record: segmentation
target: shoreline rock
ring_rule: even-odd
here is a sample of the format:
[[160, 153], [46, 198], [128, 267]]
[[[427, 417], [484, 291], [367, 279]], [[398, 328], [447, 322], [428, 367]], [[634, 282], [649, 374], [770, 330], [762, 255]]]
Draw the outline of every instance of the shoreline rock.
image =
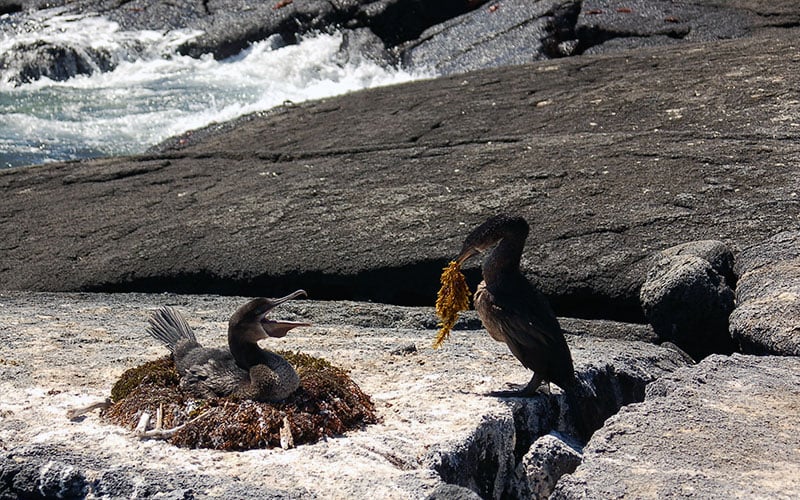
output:
[[[162, 441], [140, 441], [122, 428], [101, 422], [95, 414], [70, 422], [65, 410], [106, 397], [121, 371], [164, 355], [164, 349], [144, 332], [147, 317], [155, 307], [166, 303], [181, 308], [204, 345], [223, 343], [225, 319], [243, 298], [233, 297], [120, 294], [49, 294], [18, 292], [0, 294], [0, 387], [4, 396], [0, 403], [0, 441], [6, 452], [0, 460], [0, 493], [26, 494], [44, 490], [54, 494], [89, 492], [117, 496], [191, 492], [199, 498], [209, 494], [360, 498], [369, 493], [384, 498], [423, 498], [445, 483], [461, 485], [489, 499], [529, 491], [527, 476], [518, 474], [518, 464], [535, 439], [554, 430], [570, 433], [570, 418], [562, 407], [562, 395], [497, 399], [484, 393], [529, 379], [529, 372], [482, 330], [459, 330], [438, 352], [430, 348], [436, 329], [420, 329], [417, 318], [434, 315], [432, 308], [408, 308], [355, 303], [301, 301], [281, 307], [281, 318], [312, 320], [316, 326], [299, 330], [267, 347], [294, 349], [323, 358], [350, 371], [350, 375], [372, 398], [382, 422], [329, 440], [288, 450], [253, 450], [241, 453], [177, 448]], [[603, 406], [626, 404], [644, 396], [644, 385], [687, 364], [676, 352], [647, 343], [569, 336], [578, 369], [596, 387]], [[363, 308], [382, 310], [392, 326], [362, 327]], [[415, 343], [417, 350], [403, 357], [392, 353], [398, 344]]]
[[574, 473], [563, 477], [551, 498], [560, 499], [583, 498], [656, 498], [694, 496], [705, 498], [755, 497], [762, 498], [793, 498], [800, 490], [800, 476], [796, 473], [800, 458], [800, 439], [795, 431], [800, 425], [797, 409], [800, 401], [800, 360], [796, 357], [759, 357], [735, 354], [731, 356], [712, 355], [693, 367], [680, 369], [648, 386], [645, 402], [629, 406], [610, 419], [585, 448], [583, 462]]
[[737, 260], [737, 272], [741, 278], [736, 293], [737, 306], [730, 317], [731, 334], [741, 345], [743, 352], [752, 354], [796, 356], [800, 355], [800, 284], [800, 254], [798, 242], [800, 235], [797, 231], [788, 231], [776, 235], [768, 240], [743, 250]]
[[[5, 236], [0, 252], [0, 282], [4, 288], [61, 291], [165, 291], [277, 296], [301, 282], [321, 299], [356, 299], [408, 305], [433, 304], [441, 268], [455, 255], [469, 227], [500, 211], [520, 213], [533, 225], [522, 261], [524, 271], [546, 293], [558, 315], [642, 322], [639, 293], [654, 252], [688, 241], [713, 238], [725, 242], [734, 252], [794, 227], [800, 189], [793, 164], [800, 133], [794, 123], [800, 78], [783, 63], [796, 44], [794, 35], [743, 39], [614, 55], [586, 56], [478, 72], [355, 93], [331, 99], [288, 106], [182, 136], [153, 154], [0, 171], [0, 226]], [[471, 288], [478, 282], [477, 267], [465, 269]], [[675, 74], [675, 66], [693, 66], [691, 74]]]
[[[222, 0], [199, 3], [146, 0], [119, 3], [106, 0], [55, 1], [11, 0], [0, 3], [0, 14], [11, 16], [8, 23], [0, 23], [0, 30], [10, 34], [20, 25], [45, 23], [48, 16], [99, 14], [118, 24], [122, 31], [153, 30], [190, 30], [197, 34], [181, 44], [177, 52], [194, 57], [211, 54], [218, 59], [234, 56], [252, 44], [272, 38], [278, 45], [295, 43], [306, 34], [339, 30], [369, 31], [383, 48], [374, 48], [377, 60], [386, 64], [437, 69], [442, 74], [462, 73], [467, 71], [583, 54], [595, 54], [695, 42], [741, 38], [798, 25], [800, 14], [789, 0], [766, 4], [750, 0], [740, 0], [729, 6], [705, 1], [681, 4], [663, 0], [608, 0], [586, 5], [580, 0], [551, 1], [505, 0], [495, 2], [458, 0], [427, 2], [423, 0], [303, 0], [250, 3]], [[137, 58], [136, 49], [122, 59], [106, 50], [91, 50], [66, 40], [55, 43], [21, 43], [8, 58], [0, 54], [0, 67], [6, 68], [3, 78], [18, 85], [46, 76], [58, 80], [114, 69], [124, 58]]]

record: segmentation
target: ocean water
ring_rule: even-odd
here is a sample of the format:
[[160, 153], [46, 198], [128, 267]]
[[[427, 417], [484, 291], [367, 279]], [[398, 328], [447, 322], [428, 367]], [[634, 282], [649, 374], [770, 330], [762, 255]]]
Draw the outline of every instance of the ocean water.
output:
[[159, 32], [153, 31], [121, 32], [117, 24], [98, 16], [43, 15], [41, 19], [22, 26], [11, 36], [0, 35], [0, 54], [14, 49], [15, 44], [40, 40], [105, 51], [121, 62], [113, 71], [77, 77], [61, 82], [44, 79], [16, 86], [0, 71], [0, 168], [82, 158], [139, 153], [171, 136], [215, 122], [226, 121], [248, 113], [269, 109], [288, 101], [297, 102], [340, 94], [360, 89], [403, 82], [433, 75], [384, 68], [362, 57], [357, 63], [344, 61], [338, 50], [342, 40], [341, 34], [322, 34], [306, 37], [298, 45], [280, 46], [276, 38], [259, 42], [235, 57], [218, 61], [209, 56], [198, 59], [179, 55], [175, 49], [187, 39], [199, 33], [182, 31]]

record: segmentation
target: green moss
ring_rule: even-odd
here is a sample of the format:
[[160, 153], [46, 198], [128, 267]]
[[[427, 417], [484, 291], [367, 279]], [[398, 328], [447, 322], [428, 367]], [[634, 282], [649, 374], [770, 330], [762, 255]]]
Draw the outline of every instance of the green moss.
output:
[[[134, 428], [142, 412], [147, 411], [153, 415], [160, 404], [164, 411], [164, 426], [168, 428], [183, 424], [204, 411], [206, 415], [185, 427], [171, 438], [172, 443], [183, 447], [239, 450], [280, 447], [280, 430], [287, 418], [295, 445], [315, 442], [325, 437], [332, 437], [377, 421], [373, 403], [348, 376], [347, 372], [322, 359], [300, 353], [280, 352], [296, 369], [301, 379], [301, 387], [281, 403], [265, 403], [228, 397], [205, 400], [197, 400], [183, 393], [178, 386], [178, 379], [171, 358], [161, 359], [127, 371], [114, 387], [119, 399], [112, 394], [115, 404], [103, 414], [111, 421], [129, 428]], [[166, 375], [174, 372], [175, 378]]]

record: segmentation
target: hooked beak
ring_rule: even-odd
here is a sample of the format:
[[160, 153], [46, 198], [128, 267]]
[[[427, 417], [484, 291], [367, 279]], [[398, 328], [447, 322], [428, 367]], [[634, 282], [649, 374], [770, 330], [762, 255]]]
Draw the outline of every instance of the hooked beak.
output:
[[[311, 326], [311, 323], [303, 322], [281, 321], [269, 319], [265, 316], [273, 309], [271, 308], [265, 312], [261, 320], [262, 326], [269, 337], [279, 338], [283, 337], [293, 328], [301, 326]], [[286, 296], [272, 300], [273, 307], [298, 297], [301, 296], [307, 296], [307, 294], [304, 290], [300, 289]]]
[[479, 254], [480, 250], [475, 247], [468, 247], [463, 249], [455, 261], [460, 265], [461, 265], [474, 256]]
[[276, 306], [300, 296], [307, 297], [305, 290], [299, 289], [286, 296], [274, 299], [271, 299], [273, 306]]

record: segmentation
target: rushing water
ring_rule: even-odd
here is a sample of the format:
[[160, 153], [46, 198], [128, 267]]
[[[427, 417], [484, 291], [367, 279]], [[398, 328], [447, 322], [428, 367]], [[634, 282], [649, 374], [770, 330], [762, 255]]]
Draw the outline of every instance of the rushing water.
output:
[[37, 40], [58, 41], [115, 52], [120, 63], [113, 71], [56, 82], [46, 78], [16, 87], [8, 81], [0, 81], [0, 168], [79, 158], [138, 153], [171, 136], [215, 122], [226, 121], [251, 112], [268, 109], [289, 100], [294, 102], [340, 94], [359, 89], [401, 82], [424, 76], [383, 68], [363, 57], [357, 64], [343, 61], [339, 49], [342, 35], [319, 35], [307, 38], [297, 45], [277, 47], [272, 39], [257, 43], [235, 57], [218, 61], [209, 56], [197, 59], [177, 54], [176, 46], [197, 33], [177, 32], [121, 32], [116, 24], [97, 16], [83, 17], [55, 16], [30, 29], [0, 39], [0, 52], [11, 50], [15, 43]]

